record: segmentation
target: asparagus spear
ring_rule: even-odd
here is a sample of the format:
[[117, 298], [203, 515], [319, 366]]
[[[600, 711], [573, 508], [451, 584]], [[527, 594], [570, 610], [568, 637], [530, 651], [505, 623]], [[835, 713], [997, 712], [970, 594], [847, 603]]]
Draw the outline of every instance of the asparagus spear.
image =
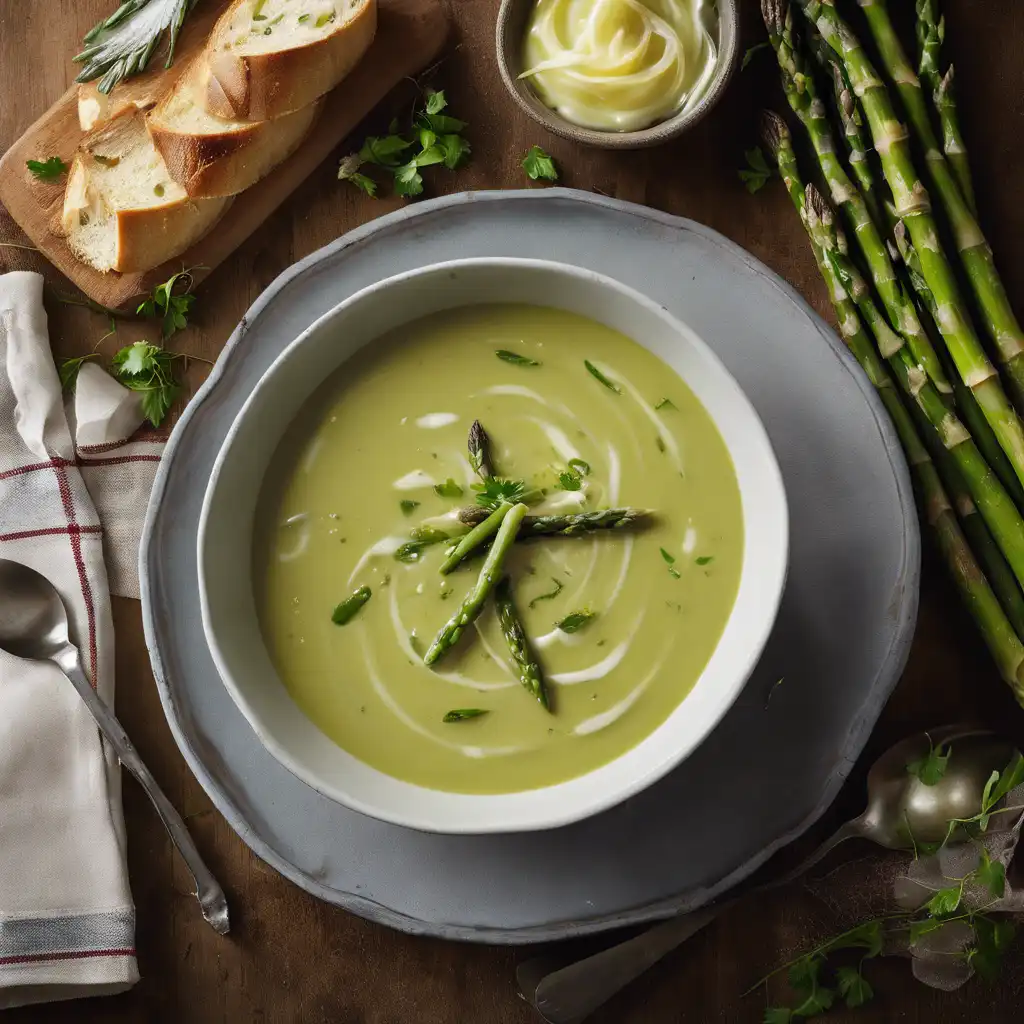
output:
[[[621, 507], [582, 513], [523, 517], [516, 540], [523, 540], [531, 537], [557, 535], [572, 536], [603, 529], [622, 529], [641, 522], [653, 514], [652, 510], [629, 507]], [[489, 514], [486, 509], [475, 507], [466, 507], [459, 511], [459, 520], [468, 525], [481, 524]]]
[[513, 506], [508, 502], [503, 502], [497, 509], [488, 513], [486, 509], [479, 509], [485, 516], [471, 531], [464, 535], [450, 552], [440, 567], [440, 573], [448, 574], [473, 551], [498, 531], [505, 517]]
[[936, 302], [921, 272], [920, 261], [903, 223], [899, 221], [894, 227], [893, 236], [913, 289], [919, 300], [919, 311], [924, 328], [931, 337], [953, 387], [955, 406], [962, 416], [983, 455], [1019, 508], [1024, 510], [1024, 489], [979, 407], [973, 393], [961, 380], [942, 345], [937, 325], [939, 314]]
[[[930, 457], [920, 440], [912, 419], [903, 405], [888, 373], [863, 325], [856, 309], [812, 238], [811, 244], [834, 306], [841, 335], [878, 393], [892, 420], [917, 483], [922, 517], [931, 528], [948, 569], [1005, 680], [1013, 688], [1019, 702], [1024, 703], [1024, 649], [975, 559], [957, 521]], [[769, 150], [775, 154], [781, 175], [800, 218], [806, 224], [803, 186], [785, 122], [775, 114], [766, 113], [762, 123], [762, 133]]]
[[527, 509], [525, 504], [519, 503], [512, 507], [506, 514], [481, 569], [477, 582], [464, 599], [455, 613], [441, 629], [424, 656], [424, 663], [431, 666], [456, 643], [466, 627], [478, 617], [501, 572], [506, 555], [511, 548], [521, 521]]
[[495, 589], [495, 600], [499, 621], [513, 660], [516, 665], [522, 685], [547, 710], [551, 710], [549, 696], [540, 666], [533, 656], [521, 622], [515, 607], [509, 578], [505, 576], [500, 580]]
[[787, 0], [762, 0], [762, 12], [782, 75], [782, 83], [789, 104], [807, 130], [830, 193], [837, 205], [842, 207], [854, 232], [874, 284], [892, 323], [906, 340], [914, 357], [943, 394], [951, 393], [951, 387], [917, 316], [916, 310], [897, 276], [888, 252], [863, 195], [848, 175], [838, 154], [824, 103], [818, 98], [814, 81], [795, 42], [792, 15]]
[[473, 469], [484, 481], [493, 476], [493, 468], [491, 464], [489, 455], [490, 439], [479, 420], [474, 420], [470, 428], [468, 438], [468, 447], [470, 462]]
[[[905, 222], [921, 261], [922, 271], [940, 309], [939, 325], [950, 353], [965, 384], [970, 387], [1019, 478], [1024, 482], [1024, 428], [1002, 387], [997, 372], [989, 360], [973, 328], [954, 273], [941, 248], [937, 223], [932, 213], [929, 196], [914, 167], [906, 128], [899, 122], [887, 92], [859, 41], [831, 5], [818, 0], [799, 0], [830, 46], [843, 58], [851, 81], [860, 98], [870, 125], [876, 149], [881, 158], [884, 175], [891, 188], [898, 217]], [[952, 190], [975, 234], [967, 233], [963, 222], [953, 224], [958, 243], [966, 262], [965, 248], [985, 242], [954, 184]], [[1011, 351], [1024, 374], [1024, 359], [1015, 358], [1024, 352], [1018, 333], [1008, 332], [1001, 347], [1005, 358]], [[937, 164], [946, 162], [934, 146], [928, 158], [935, 178]], [[907, 72], [915, 83], [917, 78], [908, 67]]]
[[812, 184], [806, 188], [806, 216], [808, 228], [847, 294], [856, 304], [865, 322], [874, 335], [881, 355], [888, 361], [896, 379], [910, 400], [916, 403], [955, 462], [979, 511], [1019, 582], [1024, 588], [1024, 520], [1011, 499], [981, 455], [969, 432], [955, 415], [947, 409], [935, 389], [915, 364], [900, 338], [889, 327], [876, 305], [866, 282], [844, 252], [844, 243], [828, 202]]
[[[939, 321], [955, 362], [968, 385], [973, 386], [980, 372], [989, 372], [977, 358], [983, 350], [971, 325], [951, 267], [941, 249], [927, 190], [914, 168], [907, 130], [897, 117], [887, 91], [860, 42], [833, 7], [833, 0], [799, 0], [810, 19], [815, 22], [825, 39], [844, 60], [851, 80], [861, 100], [901, 219], [905, 220], [921, 257], [925, 275], [942, 309], [949, 309], [949, 322]], [[963, 266], [1008, 379], [1018, 409], [1024, 409], [1024, 334], [1013, 312], [987, 242], [937, 142], [921, 87], [893, 26], [884, 0], [860, 0], [877, 47], [923, 149], [931, 181], [945, 210]], [[978, 398], [1000, 440], [1006, 450], [1019, 476], [1024, 432], [993, 421], [993, 417], [1005, 418], [1004, 402], [996, 396], [994, 406]]]
[[961, 191], [972, 211], [977, 212], [967, 152], [960, 129], [956, 102], [952, 87], [954, 72], [951, 64], [944, 76], [941, 70], [941, 48], [945, 33], [945, 21], [939, 14], [937, 0], [916, 0], [916, 30], [918, 42], [918, 73], [931, 93], [934, 106], [939, 119], [943, 137], [943, 148]]

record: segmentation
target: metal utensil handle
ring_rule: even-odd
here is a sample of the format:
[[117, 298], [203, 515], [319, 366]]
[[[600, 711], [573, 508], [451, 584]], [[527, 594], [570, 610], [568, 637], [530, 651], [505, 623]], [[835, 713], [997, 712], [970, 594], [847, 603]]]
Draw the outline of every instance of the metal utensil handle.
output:
[[222, 889], [206, 866], [183, 821], [146, 766], [123, 728], [111, 710], [90, 684], [82, 669], [78, 649], [69, 644], [53, 658], [65, 673], [85, 703], [102, 733], [114, 749], [122, 763], [138, 781], [151, 801], [172, 841], [184, 860], [195, 882], [196, 893], [204, 918], [220, 935], [229, 932], [229, 918], [226, 898]]
[[536, 986], [533, 1002], [548, 1024], [578, 1024], [658, 961], [712, 921], [744, 896], [781, 887], [800, 877], [839, 844], [862, 833], [860, 818], [847, 823], [794, 868], [775, 879], [724, 901], [666, 921], [630, 939], [547, 975]]

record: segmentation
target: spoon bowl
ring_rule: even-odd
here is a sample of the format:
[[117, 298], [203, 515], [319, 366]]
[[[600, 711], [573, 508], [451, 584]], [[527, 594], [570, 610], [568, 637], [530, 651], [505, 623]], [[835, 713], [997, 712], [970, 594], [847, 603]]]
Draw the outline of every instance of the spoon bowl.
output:
[[33, 660], [51, 660], [69, 643], [68, 621], [65, 607], [56, 590], [46, 578], [32, 568], [11, 560], [0, 560], [0, 648], [17, 657]]

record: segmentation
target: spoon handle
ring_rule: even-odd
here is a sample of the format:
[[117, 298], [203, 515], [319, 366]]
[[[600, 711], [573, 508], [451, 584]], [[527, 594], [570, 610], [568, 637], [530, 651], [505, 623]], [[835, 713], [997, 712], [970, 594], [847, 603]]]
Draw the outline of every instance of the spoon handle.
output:
[[[861, 819], [854, 819], [843, 826], [796, 867], [771, 881], [726, 900], [668, 920], [614, 946], [541, 977], [524, 995], [549, 1024], [578, 1024], [627, 985], [746, 895], [781, 887], [800, 877], [842, 842], [861, 834]], [[536, 978], [535, 972], [525, 963], [519, 975], [524, 978]]]
[[82, 670], [79, 652], [70, 642], [53, 659], [63, 671], [83, 700], [96, 722], [101, 732], [116, 752], [120, 761], [139, 782], [155, 808], [173, 843], [181, 855], [192, 875], [196, 886], [196, 895], [206, 921], [221, 935], [229, 932], [229, 918], [226, 898], [220, 886], [206, 866], [193, 842], [183, 821], [146, 766], [123, 728], [111, 710], [94, 689]]

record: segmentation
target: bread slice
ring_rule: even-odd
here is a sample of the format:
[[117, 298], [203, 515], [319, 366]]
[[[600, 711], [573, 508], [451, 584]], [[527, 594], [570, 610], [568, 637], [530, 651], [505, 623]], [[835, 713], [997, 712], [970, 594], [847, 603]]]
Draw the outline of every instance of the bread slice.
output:
[[323, 104], [318, 100], [278, 118], [257, 121], [224, 119], [208, 113], [201, 103], [209, 81], [210, 73], [205, 54], [201, 54], [148, 116], [147, 124], [154, 143], [165, 161], [169, 174], [193, 199], [233, 195], [247, 189], [293, 152], [310, 130]]
[[211, 72], [204, 105], [211, 114], [226, 118], [264, 119], [278, 117], [308, 104], [340, 82], [358, 62], [373, 41], [377, 22], [377, 0], [235, 0], [215, 25], [207, 46]]
[[208, 230], [232, 202], [229, 198], [192, 200], [171, 177], [146, 128], [145, 113], [131, 105], [120, 112], [109, 123], [86, 136], [74, 158], [66, 187], [62, 221], [70, 249], [84, 262], [101, 271], [138, 272], [148, 270], [179, 255]]

